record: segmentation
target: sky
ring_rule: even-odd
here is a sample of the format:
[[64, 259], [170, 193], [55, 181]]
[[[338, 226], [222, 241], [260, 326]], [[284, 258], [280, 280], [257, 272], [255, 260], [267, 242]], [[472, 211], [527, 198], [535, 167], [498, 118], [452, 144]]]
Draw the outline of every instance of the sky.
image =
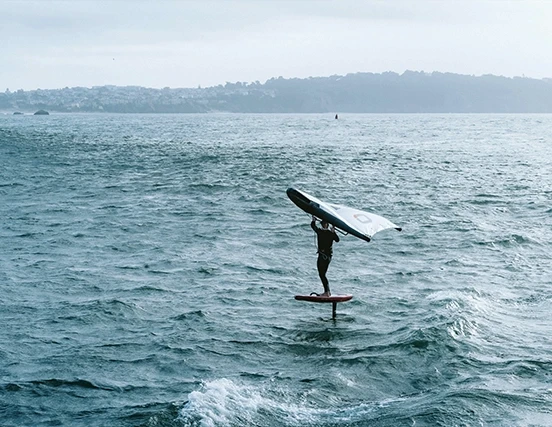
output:
[[230, 82], [264, 82], [273, 77], [302, 78], [364, 72], [434, 71], [473, 75], [494, 74], [508, 77], [521, 76], [536, 78], [552, 77], [552, 0], [108, 0], [0, 0], [0, 90], [25, 90], [107, 85], [184, 88], [213, 86]]

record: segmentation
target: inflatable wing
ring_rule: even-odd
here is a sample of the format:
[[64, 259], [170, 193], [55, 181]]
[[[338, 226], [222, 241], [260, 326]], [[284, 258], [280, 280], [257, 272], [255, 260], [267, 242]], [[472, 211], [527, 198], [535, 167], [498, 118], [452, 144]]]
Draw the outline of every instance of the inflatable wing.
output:
[[380, 231], [393, 228], [399, 231], [402, 229], [385, 218], [375, 214], [344, 206], [326, 203], [302, 191], [292, 188], [288, 188], [286, 193], [293, 203], [306, 212], [328, 222], [338, 228], [361, 239], [369, 242], [374, 234]]

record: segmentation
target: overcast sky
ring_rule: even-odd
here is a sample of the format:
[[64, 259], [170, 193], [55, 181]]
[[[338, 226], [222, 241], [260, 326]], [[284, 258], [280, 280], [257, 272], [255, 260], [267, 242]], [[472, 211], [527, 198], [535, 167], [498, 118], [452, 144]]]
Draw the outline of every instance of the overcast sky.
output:
[[239, 81], [263, 83], [271, 77], [299, 77], [341, 75], [358, 72], [436, 71], [478, 75], [491, 74], [507, 76], [552, 77], [552, 0], [213, 0], [66, 0], [0, 0], [0, 91], [9, 90], [104, 85], [137, 85], [151, 87], [203, 87]]

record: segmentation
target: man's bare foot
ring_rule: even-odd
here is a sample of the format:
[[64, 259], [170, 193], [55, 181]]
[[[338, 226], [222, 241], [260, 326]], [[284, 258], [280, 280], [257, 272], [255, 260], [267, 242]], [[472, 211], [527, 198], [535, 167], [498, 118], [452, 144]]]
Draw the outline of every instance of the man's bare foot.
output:
[[324, 297], [328, 297], [332, 295], [331, 294], [328, 290], [327, 292], [322, 293], [320, 296]]

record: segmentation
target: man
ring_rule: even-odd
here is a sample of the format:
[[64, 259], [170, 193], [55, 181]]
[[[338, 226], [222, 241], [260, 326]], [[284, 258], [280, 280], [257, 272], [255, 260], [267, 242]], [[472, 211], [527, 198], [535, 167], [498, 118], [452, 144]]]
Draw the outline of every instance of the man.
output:
[[324, 293], [320, 296], [331, 296], [329, 284], [326, 274], [330, 263], [333, 251], [332, 248], [333, 242], [339, 242], [339, 237], [337, 234], [333, 225], [329, 228], [328, 222], [322, 220], [321, 223], [322, 228], [319, 228], [316, 224], [316, 217], [312, 216], [311, 227], [317, 234], [318, 257], [317, 262], [317, 269], [324, 288]]

